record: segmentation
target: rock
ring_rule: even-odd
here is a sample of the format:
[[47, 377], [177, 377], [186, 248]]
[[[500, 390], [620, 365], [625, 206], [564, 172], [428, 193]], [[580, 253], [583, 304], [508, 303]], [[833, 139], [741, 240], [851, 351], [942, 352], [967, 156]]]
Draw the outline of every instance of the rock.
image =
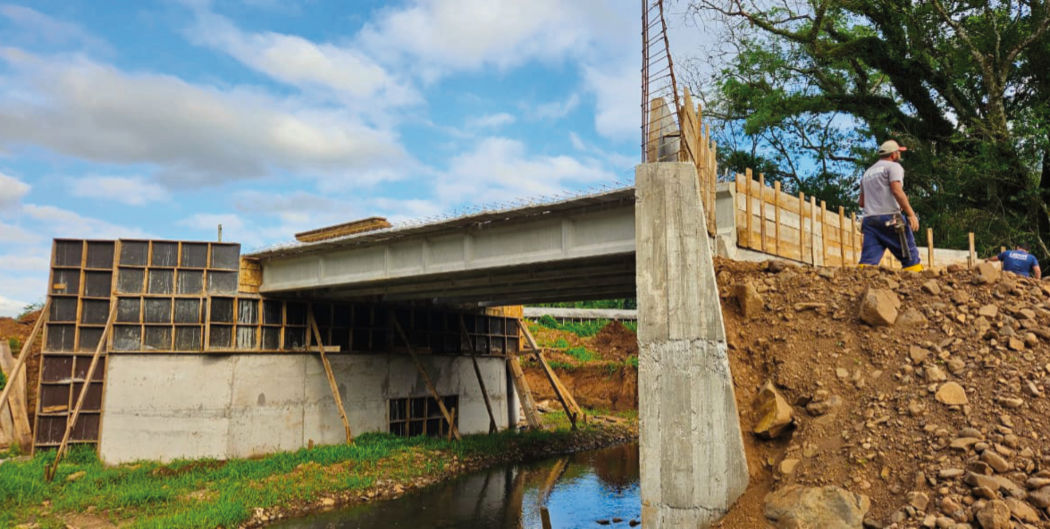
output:
[[981, 262], [976, 266], [977, 280], [980, 283], [993, 283], [999, 279], [1001, 272], [995, 265], [989, 262]]
[[1009, 462], [1004, 459], [1003, 457], [991, 450], [987, 450], [981, 455], [980, 459], [994, 469], [997, 473], [1003, 473], [1009, 471], [1012, 467]]
[[909, 308], [899, 314], [894, 324], [899, 327], [917, 327], [928, 323], [927, 318], [919, 311], [913, 308]]
[[1025, 349], [1025, 344], [1022, 340], [1013, 336], [1009, 336], [1007, 344], [1011, 350], [1020, 351]]
[[965, 368], [965, 361], [957, 358], [952, 358], [947, 361], [947, 366], [949, 371], [953, 374], [958, 374], [962, 372]]
[[1039, 343], [1039, 337], [1034, 333], [1030, 332], [1025, 334], [1024, 341], [1025, 345], [1029, 347], [1036, 347]]
[[922, 284], [922, 290], [935, 296], [941, 294], [941, 289], [939, 284], [936, 279], [930, 279]]
[[947, 382], [938, 389], [935, 395], [936, 400], [947, 405], [967, 405], [969, 402], [964, 389], [957, 382]]
[[909, 346], [909, 356], [914, 364], [920, 364], [926, 360], [930, 353], [929, 351], [920, 347], [913, 345]]
[[763, 312], [765, 308], [764, 300], [750, 280], [742, 283], [738, 283], [735, 288], [735, 296], [741, 310], [742, 315], [746, 318], [751, 318]]
[[896, 295], [892, 291], [885, 289], [868, 288], [862, 297], [859, 314], [861, 320], [873, 326], [888, 326], [893, 325], [897, 318], [900, 302]]
[[907, 495], [908, 504], [912, 506], [920, 512], [925, 512], [930, 501], [928, 495], [922, 492], [912, 492]]
[[975, 437], [961, 437], [951, 440], [949, 447], [956, 450], [965, 451], [980, 441], [980, 439]]
[[756, 435], [769, 439], [778, 437], [785, 432], [794, 421], [793, 410], [787, 402], [779, 393], [771, 381], [761, 388], [755, 399], [754, 407], [755, 415], [758, 419], [753, 430]]
[[1039, 521], [1039, 516], [1038, 512], [1026, 503], [1014, 498], [1008, 498], [1004, 500], [1008, 506], [1014, 518], [1020, 521], [1028, 523], [1034, 523]]
[[332, 507], [336, 505], [336, 501], [334, 498], [326, 497], [321, 500], [321, 504], [322, 506], [327, 508]]
[[983, 529], [1011, 529], [1012, 525], [1010, 521], [1011, 511], [1008, 505], [1004, 501], [994, 500], [989, 502], [975, 514], [978, 522]]
[[778, 469], [781, 475], [787, 476], [793, 474], [797, 466], [800, 462], [800, 459], [788, 458], [783, 460], [782, 460], [778, 466]]
[[948, 379], [946, 375], [938, 366], [932, 366], [925, 368], [925, 377], [928, 381], [933, 382], [942, 382]]
[[768, 494], [765, 499], [764, 514], [779, 529], [861, 529], [865, 515], [870, 508], [870, 501], [867, 496], [853, 493], [835, 486], [817, 487], [806, 487], [799, 485], [790, 485]]
[[1050, 486], [1047, 486], [1035, 491], [1028, 493], [1028, 501], [1037, 507], [1045, 509], [1050, 508]]
[[978, 315], [991, 319], [994, 319], [997, 314], [999, 310], [997, 305], [992, 304], [986, 304], [979, 308]]
[[1015, 409], [1020, 407], [1024, 405], [1024, 400], [1020, 398], [1014, 397], [1002, 397], [998, 399], [998, 400], [1001, 405], [1007, 408], [1011, 409]]

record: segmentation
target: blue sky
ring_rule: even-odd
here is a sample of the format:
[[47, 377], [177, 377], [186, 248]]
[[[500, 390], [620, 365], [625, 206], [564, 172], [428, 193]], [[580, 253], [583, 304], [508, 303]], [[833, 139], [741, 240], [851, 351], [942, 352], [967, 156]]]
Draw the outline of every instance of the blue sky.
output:
[[55, 0], [0, 2], [0, 315], [9, 315], [44, 297], [52, 237], [214, 239], [218, 223], [224, 224], [224, 240], [241, 242], [245, 251], [291, 240], [296, 232], [374, 215], [397, 221], [444, 214], [478, 205], [582, 191], [630, 180], [639, 157], [640, 9], [638, 0], [413, 0], [402, 2], [301, 0], [166, 0], [133, 2]]

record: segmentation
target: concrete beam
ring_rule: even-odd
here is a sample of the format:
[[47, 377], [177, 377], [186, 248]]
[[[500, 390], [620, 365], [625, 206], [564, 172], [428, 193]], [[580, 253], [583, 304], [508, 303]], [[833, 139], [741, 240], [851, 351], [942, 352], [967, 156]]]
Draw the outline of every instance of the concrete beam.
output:
[[706, 528], [721, 518], [748, 485], [748, 472], [729, 366], [725, 333], [695, 165], [687, 163], [642, 164], [636, 168], [636, 258], [638, 305], [640, 454], [642, 509], [642, 525], [649, 529]]

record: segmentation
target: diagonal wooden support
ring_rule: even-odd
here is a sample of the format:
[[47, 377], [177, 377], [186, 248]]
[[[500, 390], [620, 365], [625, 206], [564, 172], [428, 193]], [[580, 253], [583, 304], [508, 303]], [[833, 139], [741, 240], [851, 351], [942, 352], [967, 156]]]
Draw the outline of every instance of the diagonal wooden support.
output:
[[[328, 381], [342, 421], [343, 422], [347, 444], [351, 444], [353, 439], [348, 419], [341, 397], [338, 385], [335, 379], [333, 370], [325, 352], [325, 347], [321, 338], [318, 326], [313, 312], [312, 305], [308, 306], [308, 321], [313, 335], [317, 340], [319, 355], [322, 361], [326, 376]], [[309, 334], [308, 336], [307, 346], [309, 349]]]
[[428, 390], [436, 401], [444, 417], [449, 424], [450, 430], [457, 441], [462, 439], [460, 434], [454, 423], [454, 418], [445, 406], [443, 400], [433, 384], [430, 378], [412, 347], [410, 342], [404, 330], [396, 318], [397, 317], [391, 316], [396, 331], [405, 344], [405, 346], [423, 379]]
[[459, 317], [460, 330], [470, 349], [472, 363], [483, 397], [490, 421], [489, 428], [489, 434], [493, 433], [498, 430], [488, 393], [483, 379], [477, 359], [477, 352], [474, 343], [471, 339], [466, 327], [462, 313]]
[[66, 428], [61, 442], [56, 453], [55, 459], [51, 465], [45, 469], [45, 479], [50, 482], [54, 477], [61, 459], [67, 447], [70, 436], [78, 418], [93, 378], [101, 354], [106, 349], [107, 339], [112, 330], [117, 312], [117, 305], [116, 301], [111, 301], [111, 309], [95, 352], [89, 365], [82, 387], [75, 405], [67, 420]]
[[576, 430], [577, 424], [578, 410], [574, 410], [572, 406], [569, 402], [568, 393], [561, 385], [556, 375], [547, 363], [528, 329], [522, 321], [520, 326], [535, 356], [548, 379], [556, 396], [570, 421], [572, 429]]
[[[26, 400], [26, 378], [23, 374], [16, 377], [8, 377], [6, 384], [13, 387], [9, 394], [10, 398], [7, 402], [7, 408], [0, 404], [0, 443], [7, 441], [25, 451], [31, 450], [32, 444], [32, 432], [28, 419]], [[0, 340], [0, 371], [7, 373], [13, 372], [16, 361], [6, 340]]]
[[530, 429], [542, 429], [542, 422], [540, 418], [529, 386], [527, 382], [517, 354], [516, 352], [508, 352], [506, 360], [511, 372], [515, 388], [519, 397], [523, 411], [524, 411], [527, 423]]
[[[8, 380], [14, 381], [26, 364], [32, 344], [42, 328], [49, 314], [50, 301], [50, 296], [45, 303], [37, 320], [30, 334], [24, 342], [15, 365], [7, 376]], [[15, 384], [8, 382], [0, 396], [0, 408], [2, 410]]]
[[553, 382], [561, 392], [569, 405], [573, 408], [577, 418], [583, 418], [586, 423], [586, 414], [576, 401], [574, 397], [547, 362], [543, 354], [543, 350], [538, 345], [531, 333], [525, 325], [524, 322], [520, 322], [521, 328], [523, 329], [526, 340], [540, 364], [549, 375]]

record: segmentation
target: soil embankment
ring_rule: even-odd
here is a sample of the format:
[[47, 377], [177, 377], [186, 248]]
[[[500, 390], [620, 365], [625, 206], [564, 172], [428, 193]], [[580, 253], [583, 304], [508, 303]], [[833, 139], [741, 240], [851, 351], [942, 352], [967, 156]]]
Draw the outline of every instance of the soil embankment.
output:
[[[720, 526], [725, 528], [770, 527], [762, 514], [765, 494], [786, 485], [836, 486], [871, 497], [868, 523], [873, 527], [959, 527], [958, 522], [981, 528], [976, 516], [996, 500], [1008, 506], [1007, 516], [1027, 524], [1001, 527], [1050, 527], [1050, 495], [1050, 376], [1050, 286], [1008, 274], [998, 278], [963, 269], [915, 274], [878, 269], [820, 270], [768, 263], [716, 262], [716, 269], [723, 305], [733, 375], [751, 475], [751, 485]], [[775, 440], [763, 440], [751, 433], [758, 418], [753, 402], [761, 386], [770, 380], [792, 408], [795, 426]], [[895, 325], [873, 327], [859, 320], [859, 306], [868, 289], [882, 289], [901, 301]], [[745, 317], [735, 293], [757, 292], [757, 310]], [[962, 395], [953, 395], [945, 388], [962, 390]]]
[[[41, 314], [40, 309], [28, 313], [19, 318], [0, 317], [0, 339], [8, 341], [11, 346], [12, 354], [18, 356], [21, 348], [31, 332], [34, 325]], [[41, 339], [39, 335], [34, 341], [26, 365], [27, 397], [27, 407], [30, 425], [35, 428], [35, 413], [37, 401], [37, 383], [40, 365], [40, 357]]]

